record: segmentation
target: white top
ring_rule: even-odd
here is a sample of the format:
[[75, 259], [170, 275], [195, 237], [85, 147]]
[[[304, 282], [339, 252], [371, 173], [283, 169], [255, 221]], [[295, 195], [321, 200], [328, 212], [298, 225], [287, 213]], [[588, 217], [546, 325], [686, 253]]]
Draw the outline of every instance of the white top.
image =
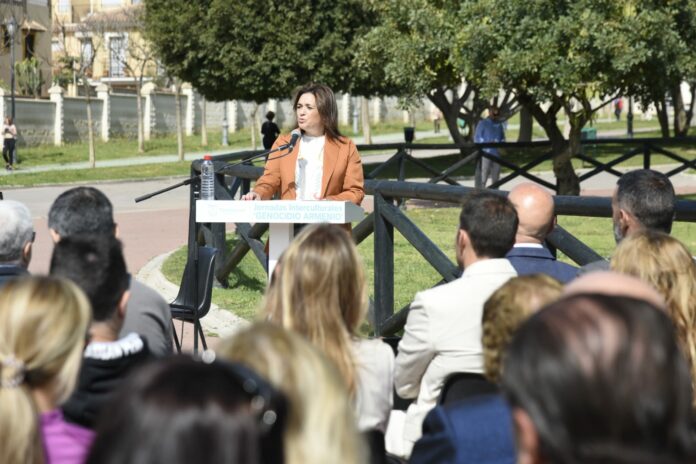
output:
[[314, 137], [306, 135], [302, 135], [300, 143], [295, 173], [296, 191], [296, 200], [317, 200], [321, 199], [321, 189], [322, 185], [325, 136]]
[[483, 305], [492, 293], [517, 273], [507, 259], [488, 259], [469, 265], [461, 277], [449, 283], [417, 293], [411, 304], [403, 336], [399, 344], [395, 370], [395, 385], [397, 393], [404, 398], [416, 398], [407, 410], [403, 434], [405, 451], [408, 456], [413, 445], [420, 437], [423, 419], [436, 404], [446, 377], [457, 372], [483, 373], [483, 355], [481, 342]]
[[353, 342], [353, 350], [357, 364], [357, 391], [355, 405], [356, 417], [358, 421], [358, 427], [360, 431], [379, 430], [385, 433], [393, 403], [394, 355], [391, 347], [379, 339], [360, 339]]

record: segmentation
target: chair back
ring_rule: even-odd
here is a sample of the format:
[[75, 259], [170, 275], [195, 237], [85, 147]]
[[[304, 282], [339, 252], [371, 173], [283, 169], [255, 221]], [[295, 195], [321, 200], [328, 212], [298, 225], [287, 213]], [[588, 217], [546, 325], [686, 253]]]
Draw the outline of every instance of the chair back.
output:
[[183, 317], [185, 318], [193, 316], [193, 311], [197, 311], [199, 319], [205, 316], [210, 310], [214, 275], [214, 266], [217, 249], [212, 247], [200, 246], [198, 248], [197, 289], [196, 293], [192, 284], [194, 277], [194, 261], [191, 260], [187, 261], [178, 294], [175, 300], [170, 304], [173, 317]]
[[455, 373], [450, 375], [446, 378], [437, 404], [444, 405], [453, 403], [476, 396], [497, 393], [499, 390], [497, 385], [489, 381], [482, 374], [468, 373]]

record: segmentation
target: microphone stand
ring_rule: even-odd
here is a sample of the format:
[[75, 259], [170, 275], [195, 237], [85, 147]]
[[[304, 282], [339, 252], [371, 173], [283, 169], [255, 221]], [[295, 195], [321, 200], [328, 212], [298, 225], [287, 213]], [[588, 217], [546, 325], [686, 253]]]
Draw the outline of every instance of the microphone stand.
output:
[[[288, 153], [272, 159], [277, 159], [289, 155], [294, 147], [295, 143], [290, 142], [279, 146], [273, 149], [249, 156], [238, 162], [228, 165], [226, 165], [214, 172], [217, 173], [223, 173], [228, 169], [269, 155], [276, 152], [289, 149]], [[140, 202], [161, 194], [192, 183], [200, 180], [200, 173], [181, 182], [147, 194], [135, 198], [135, 204]]]

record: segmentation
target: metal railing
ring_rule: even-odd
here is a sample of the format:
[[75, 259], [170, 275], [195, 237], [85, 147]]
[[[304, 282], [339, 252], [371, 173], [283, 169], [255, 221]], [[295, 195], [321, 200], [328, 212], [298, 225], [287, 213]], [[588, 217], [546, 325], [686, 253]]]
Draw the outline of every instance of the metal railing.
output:
[[[459, 269], [395, 204], [405, 200], [414, 199], [459, 204], [473, 188], [456, 185], [386, 180], [366, 179], [365, 192], [374, 197], [374, 211], [353, 228], [353, 237], [358, 244], [374, 232], [374, 332], [380, 335], [390, 335], [399, 331], [405, 322], [408, 308], [394, 309], [394, 230], [398, 231], [424, 258], [437, 272], [441, 277], [440, 283], [448, 282], [458, 277]], [[262, 237], [268, 228], [267, 224], [250, 224], [238, 223], [235, 228], [240, 239], [237, 245], [218, 259], [216, 265], [216, 278], [224, 285], [232, 271], [248, 253], [252, 252], [263, 268], [267, 270], [266, 256]], [[216, 199], [234, 199], [237, 194], [248, 189], [250, 181], [257, 179], [263, 172], [263, 168], [244, 165], [226, 167], [219, 159], [214, 162], [219, 173], [216, 177]], [[555, 207], [557, 215], [599, 217], [611, 217], [611, 198], [601, 197], [554, 196]], [[579, 265], [602, 259], [595, 251], [558, 225], [546, 241], [551, 248], [562, 252]], [[189, 246], [198, 242], [208, 243], [220, 250], [225, 250], [225, 224], [195, 224], [195, 201], [196, 195], [194, 183], [191, 188], [191, 197], [189, 232]], [[680, 200], [677, 205], [677, 221], [696, 222], [696, 201]], [[198, 160], [192, 164], [192, 176], [198, 172]], [[242, 159], [244, 154], [236, 154], [235, 159]], [[502, 196], [508, 192], [496, 191]]]

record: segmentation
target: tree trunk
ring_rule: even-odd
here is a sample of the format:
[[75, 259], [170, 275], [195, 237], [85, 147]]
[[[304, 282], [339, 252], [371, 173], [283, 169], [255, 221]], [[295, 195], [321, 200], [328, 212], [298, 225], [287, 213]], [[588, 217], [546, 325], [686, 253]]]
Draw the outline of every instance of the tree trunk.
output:
[[361, 103], [361, 122], [363, 134], [363, 142], [366, 144], [372, 144], [371, 134], [371, 130], [369, 114], [369, 98], [362, 96], [364, 97], [360, 97]]
[[531, 112], [527, 108], [523, 106], [520, 110], [520, 124], [517, 142], [531, 142], [533, 133], [533, 118]]
[[565, 139], [558, 125], [557, 116], [560, 107], [553, 105], [545, 112], [540, 105], [526, 95], [520, 93], [518, 97], [523, 106], [530, 110], [534, 118], [543, 128], [551, 143], [553, 156], [552, 163], [557, 185], [557, 194], [562, 195], [580, 195], [580, 182], [572, 164], [572, 157], [578, 149], [580, 144], [580, 131], [582, 126], [571, 130], [570, 142]]
[[674, 130], [674, 137], [685, 137], [688, 131], [688, 126], [686, 122], [687, 117], [683, 98], [681, 90], [680, 84], [676, 84], [673, 88], [671, 93], [674, 106], [673, 126]]
[[255, 150], [257, 149], [257, 126], [256, 122], [259, 105], [255, 101], [252, 106], [252, 110], [250, 114], [250, 123], [251, 139], [252, 149]]
[[206, 120], [207, 116], [206, 100], [204, 97], [201, 102], [201, 146], [207, 147], [208, 143], [207, 128]]
[[655, 101], [656, 112], [658, 120], [660, 124], [661, 132], [663, 138], [670, 138], [670, 132], [669, 121], [667, 111], [667, 107], [666, 103], [664, 99]]
[[[443, 119], [447, 126], [454, 143], [458, 145], [462, 145], [466, 144], [468, 140], [460, 132], [457, 124], [457, 120], [460, 116], [461, 109], [462, 109], [460, 104], [452, 104], [447, 98], [445, 91], [441, 89], [439, 89], [429, 95], [428, 96], [429, 100], [439, 109], [443, 116]], [[471, 129], [468, 133], [472, 134]], [[458, 98], [456, 101], [459, 102]]]
[[136, 97], [137, 117], [138, 145], [138, 153], [144, 153], [144, 127], [142, 101], [142, 96], [141, 92], [142, 88], [142, 77], [137, 80], [136, 85]]
[[91, 101], [90, 89], [88, 81], [86, 75], [83, 78], [83, 87], [85, 92], [86, 102], [87, 123], [88, 131], [88, 143], [89, 165], [91, 168], [95, 168], [96, 164], [94, 132], [92, 112]]
[[177, 143], [177, 153], [179, 161], [184, 161], [184, 149], [183, 126], [181, 104], [181, 83], [177, 80], [175, 86], [175, 113], [176, 121]]

